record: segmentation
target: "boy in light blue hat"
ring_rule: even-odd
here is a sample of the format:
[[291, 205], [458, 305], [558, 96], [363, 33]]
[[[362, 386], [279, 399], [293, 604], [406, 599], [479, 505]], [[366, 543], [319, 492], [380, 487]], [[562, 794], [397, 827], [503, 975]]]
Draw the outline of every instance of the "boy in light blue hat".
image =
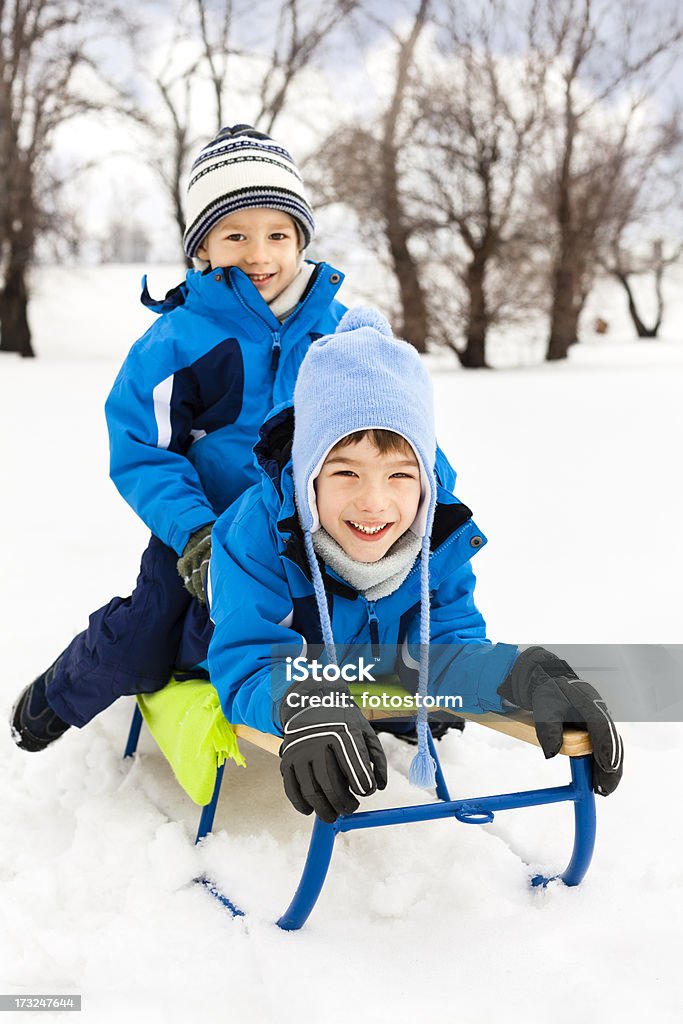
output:
[[[209, 672], [228, 720], [282, 736], [281, 770], [288, 799], [305, 815], [315, 811], [326, 822], [358, 808], [358, 799], [386, 785], [386, 760], [378, 736], [351, 698], [342, 674], [361, 650], [369, 652], [378, 677], [394, 672], [408, 690], [416, 691], [418, 748], [410, 773], [412, 783], [428, 787], [434, 784], [434, 767], [427, 745], [427, 696], [457, 696], [465, 712], [503, 711], [511, 703], [533, 711], [544, 754], [552, 757], [561, 747], [563, 721], [580, 722], [590, 730], [594, 752], [594, 789], [607, 795], [621, 778], [623, 752], [619, 736], [596, 691], [549, 651], [537, 647], [520, 654], [516, 646], [490, 643], [475, 601], [471, 558], [486, 541], [467, 508], [440, 484], [452, 473], [435, 441], [431, 380], [413, 346], [393, 338], [388, 322], [373, 309], [348, 310], [335, 332], [314, 342], [302, 363], [292, 402], [277, 408], [263, 427], [255, 450], [262, 477], [216, 524], [210, 570], [210, 606], [214, 629], [208, 656]], [[293, 682], [290, 669], [295, 660], [311, 669]], [[325, 648], [325, 668], [311, 658], [315, 644]]]

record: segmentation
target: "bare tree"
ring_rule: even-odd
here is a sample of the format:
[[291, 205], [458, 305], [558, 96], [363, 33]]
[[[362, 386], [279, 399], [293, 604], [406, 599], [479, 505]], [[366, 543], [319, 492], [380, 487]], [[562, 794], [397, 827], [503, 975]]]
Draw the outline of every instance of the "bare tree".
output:
[[398, 46], [393, 91], [381, 122], [380, 161], [382, 184], [380, 209], [389, 250], [399, 289], [402, 313], [401, 331], [421, 353], [427, 350], [428, 312], [417, 261], [410, 250], [411, 226], [405, 209], [400, 187], [399, 157], [402, 148], [401, 117], [409, 88], [417, 43], [424, 27], [430, 0], [420, 0], [407, 36], [404, 40], [396, 36]]
[[[434, 341], [451, 346], [465, 367], [486, 366], [485, 343], [489, 325], [514, 315], [538, 293], [537, 268], [527, 251], [536, 240], [529, 207], [530, 163], [543, 128], [542, 94], [544, 65], [532, 52], [515, 57], [513, 44], [506, 36], [500, 3], [489, 0], [470, 17], [456, 0], [446, 0], [433, 15], [425, 2], [419, 5], [402, 37], [384, 24], [397, 46], [390, 93], [379, 116], [360, 110], [355, 123], [336, 130], [321, 146], [317, 204], [338, 201], [357, 212], [361, 233], [397, 283], [402, 331], [422, 352]], [[506, 262], [515, 272], [515, 281], [497, 289], [491, 288], [492, 274], [498, 284]], [[453, 338], [462, 330], [467, 338], [464, 350]]]
[[27, 357], [34, 356], [27, 312], [29, 294], [28, 275], [39, 229], [46, 222], [42, 212], [41, 188], [45, 181], [57, 129], [75, 116], [100, 108], [102, 102], [94, 98], [95, 90], [85, 91], [83, 77], [85, 73], [94, 71], [94, 63], [87, 55], [87, 45], [94, 26], [93, 18], [102, 12], [102, 4], [93, 6], [92, 0], [23, 0], [19, 2], [0, 1], [0, 351], [18, 353]]
[[[486, 367], [486, 340], [489, 327], [523, 306], [522, 267], [533, 239], [533, 201], [528, 187], [532, 162], [543, 131], [542, 97], [545, 66], [532, 51], [515, 56], [500, 3], [490, 0], [481, 5], [473, 19], [468, 19], [458, 3], [449, 3], [449, 17], [439, 36], [439, 65], [417, 83], [417, 116], [412, 134], [423, 156], [413, 208], [423, 208], [421, 232], [434, 240], [440, 236], [443, 285], [452, 297], [462, 285], [466, 298], [463, 313], [464, 349], [453, 342], [454, 302], [442, 303], [444, 316], [432, 316], [432, 333], [455, 350], [464, 367]], [[494, 263], [499, 277], [506, 261], [514, 266], [516, 286], [493, 291], [489, 284]]]
[[365, 242], [390, 275], [398, 290], [397, 330], [421, 352], [426, 351], [429, 334], [429, 315], [419, 260], [414, 247], [417, 226], [404, 179], [413, 126], [407, 107], [411, 104], [415, 76], [419, 74], [415, 61], [419, 41], [427, 22], [430, 0], [419, 0], [402, 35], [387, 23], [373, 16], [373, 24], [390, 37], [395, 48], [390, 86], [375, 110], [360, 110], [349, 123], [336, 125], [331, 133], [321, 141], [316, 158], [310, 162], [309, 179], [315, 188], [316, 207], [338, 203], [354, 211]]
[[[606, 0], [540, 0], [532, 45], [545, 54], [561, 72], [556, 97], [547, 92], [555, 142], [554, 163], [545, 181], [547, 202], [555, 223], [555, 252], [552, 271], [550, 326], [547, 359], [566, 359], [569, 347], [577, 340], [579, 315], [595, 273], [598, 233], [609, 219], [637, 113], [656, 83], [673, 65], [683, 34], [678, 10], [660, 10], [645, 0], [627, 0], [617, 8]], [[596, 111], [610, 107], [612, 126], [595, 124]]]
[[[642, 339], [657, 338], [663, 320], [664, 310], [663, 278], [666, 268], [680, 261], [683, 251], [683, 245], [678, 245], [673, 252], [665, 254], [663, 239], [656, 239], [652, 244], [650, 256], [638, 264], [633, 262], [625, 263], [623, 254], [619, 254], [619, 261], [611, 271], [623, 287], [627, 295], [628, 309], [638, 337]], [[650, 326], [646, 325], [638, 307], [632, 279], [638, 275], [653, 275], [656, 306], [654, 320]]]
[[[656, 338], [662, 323], [664, 312], [663, 278], [667, 269], [680, 261], [683, 254], [683, 207], [680, 194], [682, 132], [680, 126], [680, 113], [677, 109], [662, 123], [654, 125], [646, 122], [638, 133], [637, 145], [624, 167], [620, 186], [614, 198], [614, 213], [598, 258], [601, 267], [621, 284], [626, 294], [630, 316], [639, 338]], [[653, 319], [647, 325], [640, 308], [633, 279], [652, 277], [655, 306]]]
[[[393, 28], [374, 19], [395, 40], [397, 57], [389, 96], [379, 112], [366, 107], [322, 142], [316, 204], [338, 202], [355, 211], [363, 235], [390, 272], [398, 290], [402, 329], [422, 352], [431, 339], [452, 346], [465, 366], [486, 366], [486, 336], [491, 325], [518, 320], [527, 312], [548, 309], [551, 325], [547, 358], [563, 358], [576, 335], [578, 318], [595, 275], [607, 233], [617, 217], [626, 171], [638, 146], [645, 101], [671, 67], [682, 32], [676, 19], [637, 0], [627, 0], [618, 10], [606, 0], [531, 0], [519, 5], [506, 0], [488, 0], [474, 9], [451, 0], [419, 3], [401, 37]], [[465, 333], [465, 348], [454, 342], [454, 326]], [[636, 32], [637, 19], [648, 24], [649, 35]]]

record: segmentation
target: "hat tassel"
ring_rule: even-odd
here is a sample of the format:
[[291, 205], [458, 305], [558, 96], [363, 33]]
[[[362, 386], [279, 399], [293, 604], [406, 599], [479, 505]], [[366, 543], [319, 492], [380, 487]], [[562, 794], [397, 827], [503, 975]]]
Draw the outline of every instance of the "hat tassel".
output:
[[409, 782], [414, 786], [425, 789], [431, 789], [435, 787], [436, 783], [435, 762], [429, 751], [427, 736], [427, 722], [420, 722], [417, 727], [418, 737], [418, 751], [410, 764], [409, 773]]
[[428, 737], [428, 716], [425, 701], [428, 691], [429, 662], [430, 619], [429, 574], [429, 534], [424, 535], [421, 556], [421, 599], [420, 622], [420, 653], [418, 693], [421, 698], [417, 718], [418, 750], [410, 765], [409, 774], [410, 783], [420, 788], [431, 789], [436, 786], [436, 764], [429, 750]]

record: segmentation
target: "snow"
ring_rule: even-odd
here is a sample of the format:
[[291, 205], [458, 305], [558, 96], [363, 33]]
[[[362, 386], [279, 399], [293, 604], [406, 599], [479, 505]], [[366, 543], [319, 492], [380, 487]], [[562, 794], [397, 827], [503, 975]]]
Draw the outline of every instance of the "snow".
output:
[[[6, 730], [1, 740], [0, 991], [7, 993], [83, 993], [83, 1021], [178, 1021], [223, 1018], [251, 1022], [460, 1020], [563, 1023], [584, 1015], [601, 1020], [680, 1020], [679, 959], [683, 913], [683, 826], [676, 798], [683, 730], [679, 723], [623, 725], [627, 772], [616, 795], [598, 802], [598, 838], [594, 862], [581, 887], [529, 888], [529, 871], [561, 871], [570, 853], [572, 824], [569, 805], [500, 813], [491, 825], [475, 828], [447, 820], [340, 836], [322, 898], [302, 932], [283, 934], [272, 924], [288, 903], [302, 867], [311, 823], [291, 809], [282, 794], [277, 759], [247, 747], [248, 770], [228, 766], [213, 836], [193, 847], [198, 815], [146, 734], [134, 762], [121, 760], [132, 704], [120, 702], [81, 731], [75, 729], [39, 756], [18, 751]], [[476, 558], [480, 602], [494, 639], [524, 643], [683, 643], [680, 526], [683, 510], [677, 458], [681, 435], [681, 301], [659, 342], [632, 342], [621, 318], [621, 296], [608, 291], [594, 301], [615, 327], [604, 340], [591, 335], [565, 363], [466, 373], [433, 356], [440, 440], [459, 472], [458, 495], [471, 506], [490, 543]], [[19, 689], [54, 658], [100, 603], [131, 590], [146, 532], [108, 482], [103, 402], [128, 345], [152, 319], [135, 301], [140, 268], [44, 269], [37, 277], [32, 317], [39, 360], [0, 359], [2, 596], [0, 602], [3, 678], [0, 714], [5, 720]], [[463, 735], [450, 733], [438, 748], [453, 794], [460, 796], [565, 783], [567, 763], [470, 724]], [[390, 787], [363, 806], [388, 806], [423, 799], [406, 781], [412, 750], [389, 737]], [[209, 874], [248, 915], [235, 920], [190, 879]], [[156, 268], [149, 288], [156, 296], [178, 280], [178, 268]]]

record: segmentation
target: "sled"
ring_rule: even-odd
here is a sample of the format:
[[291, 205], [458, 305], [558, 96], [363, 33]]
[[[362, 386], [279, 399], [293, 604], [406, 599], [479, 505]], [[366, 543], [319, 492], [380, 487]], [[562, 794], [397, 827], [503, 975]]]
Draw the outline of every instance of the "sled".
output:
[[[587, 732], [566, 728], [561, 753], [569, 758], [571, 782], [562, 786], [452, 800], [431, 734], [427, 736], [436, 767], [436, 802], [365, 811], [341, 816], [331, 825], [315, 817], [308, 852], [299, 884], [289, 905], [277, 921], [279, 928], [289, 931], [301, 929], [314, 907], [323, 888], [337, 834], [367, 828], [449, 818], [471, 825], [489, 824], [500, 811], [563, 802], [574, 803], [574, 843], [570, 861], [563, 872], [554, 876], [531, 875], [531, 886], [544, 886], [557, 878], [569, 886], [577, 886], [586, 874], [592, 858], [596, 827], [595, 801], [592, 786], [591, 744]], [[202, 810], [195, 843], [199, 843], [212, 830], [226, 759], [246, 764], [238, 743], [244, 741], [278, 756], [282, 738], [241, 725], [230, 725], [223, 716], [216, 690], [205, 680], [180, 680], [173, 677], [167, 686], [153, 694], [138, 694], [124, 755], [129, 758], [135, 753], [143, 720], [172, 767], [179, 783]], [[539, 746], [531, 714], [520, 710], [507, 714], [468, 714], [458, 711], [457, 717], [503, 733], [517, 740]], [[360, 690], [373, 696], [410, 696], [391, 679], [370, 685], [350, 686], [350, 690], [368, 720], [414, 716], [414, 709], [391, 708], [391, 712], [363, 706]], [[206, 877], [196, 879], [236, 917], [244, 913]]]

